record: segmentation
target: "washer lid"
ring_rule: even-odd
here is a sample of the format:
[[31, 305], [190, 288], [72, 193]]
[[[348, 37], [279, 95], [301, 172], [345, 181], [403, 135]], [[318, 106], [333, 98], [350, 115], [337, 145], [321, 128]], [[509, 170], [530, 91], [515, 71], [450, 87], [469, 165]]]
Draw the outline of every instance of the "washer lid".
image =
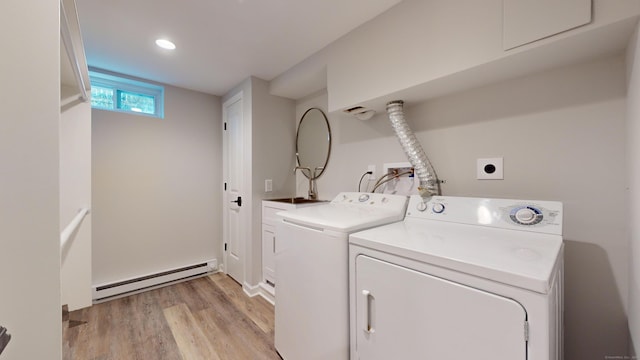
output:
[[372, 227], [400, 221], [404, 218], [404, 209], [401, 211], [394, 211], [386, 209], [374, 208], [353, 205], [328, 203], [327, 204], [308, 207], [289, 211], [280, 212], [276, 215], [282, 216], [284, 221], [309, 227], [316, 228], [321, 231], [328, 230], [344, 233], [350, 233]]
[[401, 256], [472, 275], [542, 293], [548, 293], [563, 247], [562, 237], [557, 235], [534, 233], [523, 231], [498, 229], [494, 228], [429, 220], [423, 220], [407, 218], [405, 221], [359, 232], [349, 235], [350, 243]]
[[284, 218], [284, 221], [313, 228], [322, 231], [326, 230], [344, 233], [349, 233], [393, 222], [401, 221], [404, 217], [408, 200], [407, 196], [375, 193], [344, 192], [337, 195], [330, 203], [276, 213]]

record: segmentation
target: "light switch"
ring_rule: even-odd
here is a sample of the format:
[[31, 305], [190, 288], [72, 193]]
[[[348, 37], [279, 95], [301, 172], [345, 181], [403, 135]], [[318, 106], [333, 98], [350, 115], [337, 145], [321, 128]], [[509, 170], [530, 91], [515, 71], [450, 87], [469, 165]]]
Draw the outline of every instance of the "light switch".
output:
[[265, 192], [271, 192], [273, 191], [272, 180], [273, 179], [265, 179]]

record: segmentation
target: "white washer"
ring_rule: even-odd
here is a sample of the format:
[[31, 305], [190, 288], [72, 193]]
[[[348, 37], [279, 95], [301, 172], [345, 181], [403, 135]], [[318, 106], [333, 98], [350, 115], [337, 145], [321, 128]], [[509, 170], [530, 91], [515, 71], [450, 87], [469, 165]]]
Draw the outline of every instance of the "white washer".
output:
[[328, 204], [277, 213], [284, 219], [277, 225], [276, 254], [276, 273], [277, 295], [275, 309], [275, 347], [284, 360], [341, 360], [349, 358], [348, 235], [353, 232], [403, 220], [408, 200], [406, 196], [363, 193], [341, 193]]
[[432, 197], [427, 204], [418, 196], [411, 196], [404, 221], [352, 234], [349, 242], [351, 359], [369, 360], [378, 359], [429, 359], [562, 360], [563, 263], [562, 204], [558, 202], [448, 197]]

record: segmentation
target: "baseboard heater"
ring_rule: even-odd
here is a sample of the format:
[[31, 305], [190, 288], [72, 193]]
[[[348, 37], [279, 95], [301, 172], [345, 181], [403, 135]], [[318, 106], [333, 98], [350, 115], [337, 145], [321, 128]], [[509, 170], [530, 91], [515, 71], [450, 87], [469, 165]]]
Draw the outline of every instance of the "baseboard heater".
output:
[[93, 302], [97, 303], [145, 291], [172, 284], [181, 281], [183, 281], [209, 273], [213, 272], [217, 270], [217, 260], [210, 261], [172, 269], [139, 277], [106, 284], [97, 285], [93, 286]]

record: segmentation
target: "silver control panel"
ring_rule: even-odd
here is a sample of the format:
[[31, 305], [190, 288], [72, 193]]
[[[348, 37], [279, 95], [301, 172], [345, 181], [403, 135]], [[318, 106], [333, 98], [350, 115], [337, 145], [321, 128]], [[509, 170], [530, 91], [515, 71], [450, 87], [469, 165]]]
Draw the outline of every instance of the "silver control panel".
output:
[[402, 195], [398, 195], [378, 193], [345, 192], [344, 192], [341, 192], [330, 202], [334, 204], [346, 204], [358, 206], [377, 208], [384, 208], [395, 211], [397, 210], [404, 211], [407, 201], [407, 196]]

